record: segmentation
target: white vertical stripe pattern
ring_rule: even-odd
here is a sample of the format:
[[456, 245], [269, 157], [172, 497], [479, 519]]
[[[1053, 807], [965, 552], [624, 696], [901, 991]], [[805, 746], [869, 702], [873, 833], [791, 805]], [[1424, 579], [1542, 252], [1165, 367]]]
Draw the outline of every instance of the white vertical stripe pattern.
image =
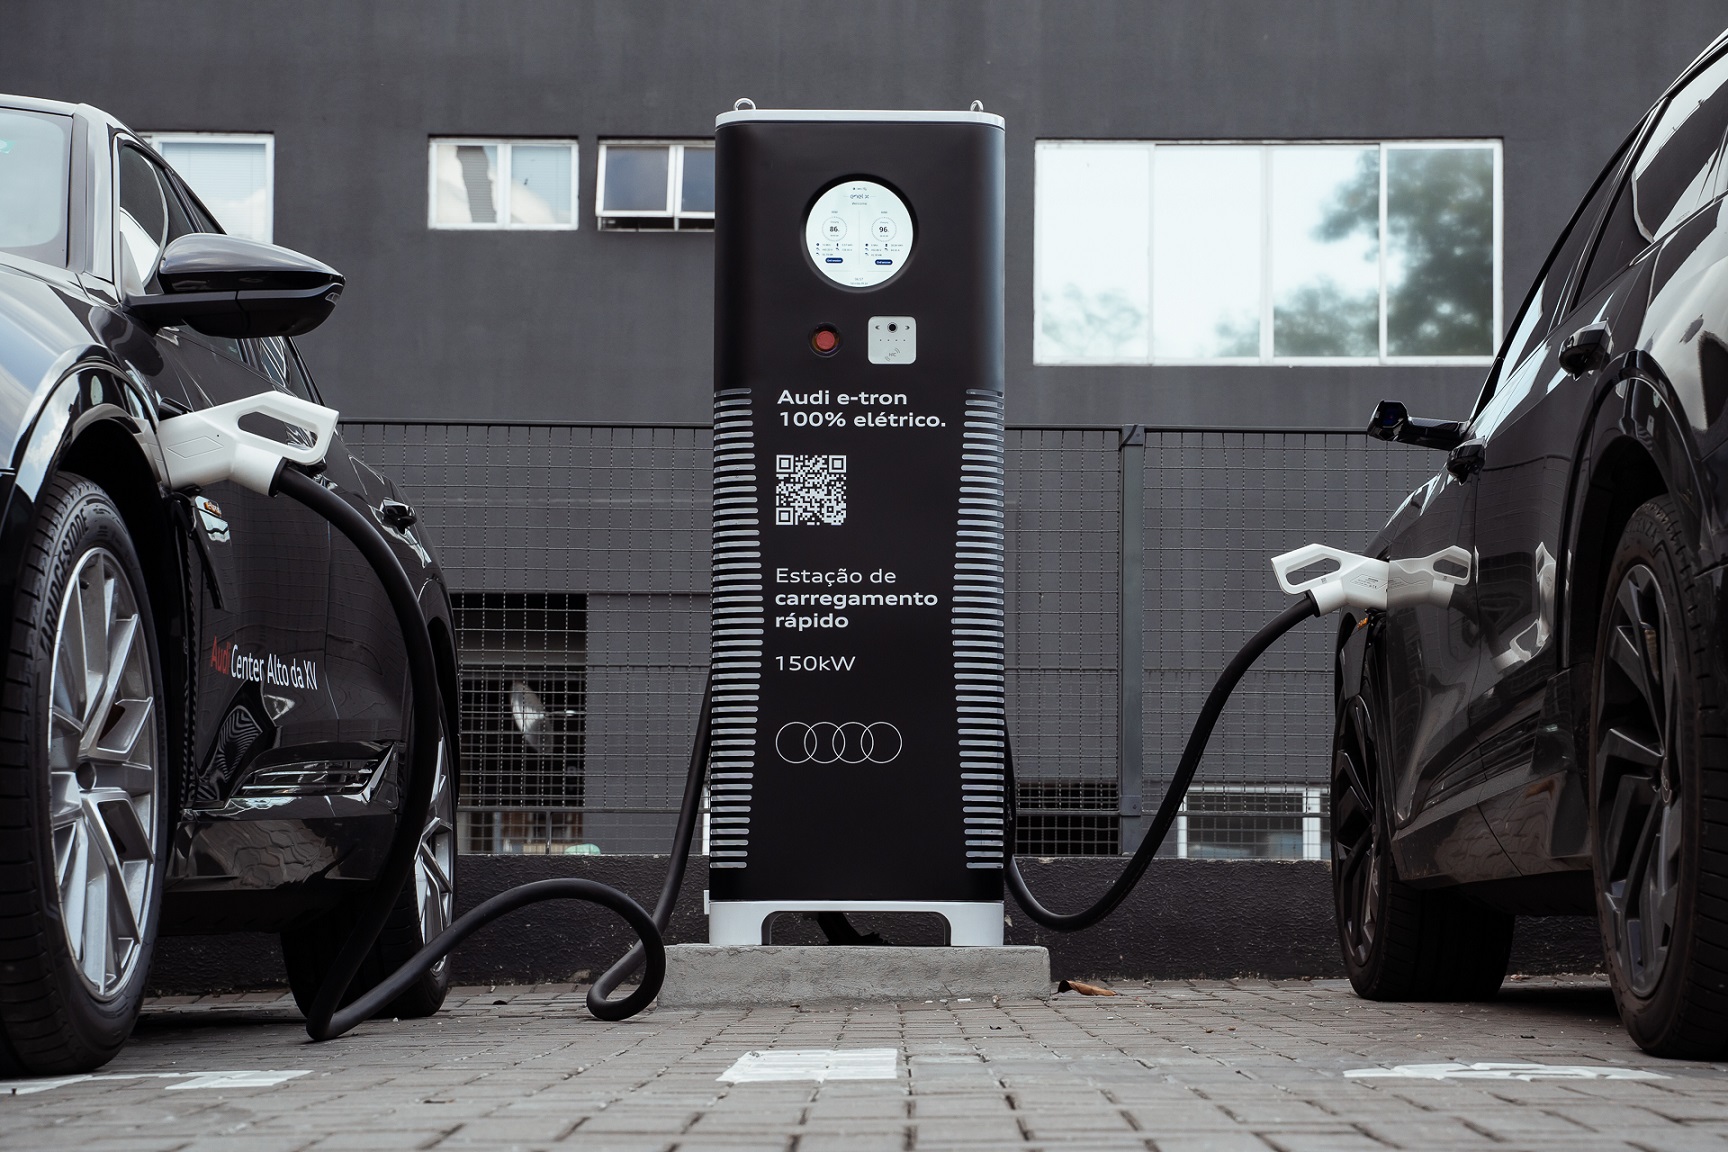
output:
[[716, 393], [714, 423], [714, 483], [711, 669], [713, 678], [709, 775], [711, 804], [710, 868], [745, 868], [747, 862], [765, 619], [759, 505], [750, 390], [728, 389]]
[[1000, 392], [967, 389], [958, 507], [951, 629], [953, 644], [963, 807], [962, 816], [968, 869], [999, 869], [1003, 868], [1005, 816], [1005, 618], [1004, 409]]

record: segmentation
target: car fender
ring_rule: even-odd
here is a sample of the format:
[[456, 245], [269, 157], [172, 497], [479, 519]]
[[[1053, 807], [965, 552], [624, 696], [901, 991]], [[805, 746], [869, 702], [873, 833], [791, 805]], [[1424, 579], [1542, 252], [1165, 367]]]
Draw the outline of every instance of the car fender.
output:
[[[1630, 509], [1615, 505], [1644, 500], [1662, 490], [1673, 496], [1682, 516], [1684, 531], [1697, 545], [1703, 569], [1722, 562], [1728, 491], [1728, 457], [1720, 452], [1701, 460], [1694, 435], [1670, 383], [1657, 361], [1646, 353], [1632, 352], [1622, 358], [1615, 369], [1605, 372], [1577, 459], [1569, 495], [1563, 585], [1566, 602], [1563, 665], [1571, 669], [1587, 658], [1594, 631], [1602, 573]], [[1723, 479], [1710, 481], [1713, 460]]]
[[1654, 358], [1634, 351], [1612, 389], [1613, 404], [1605, 397], [1597, 423], [1602, 432], [1601, 442], [1605, 448], [1623, 437], [1639, 444], [1650, 457], [1670, 494], [1678, 501], [1688, 533], [1698, 537], [1702, 554], [1711, 557], [1707, 564], [1721, 561], [1715, 542], [1724, 528], [1723, 505], [1713, 498], [1704, 480], [1705, 470], [1692, 429], [1674, 389]]
[[113, 363], [103, 359], [87, 358], [73, 363], [49, 390], [14, 445], [0, 522], [0, 603], [10, 603], [43, 487], [58, 470], [70, 447], [95, 425], [114, 424], [136, 443], [158, 486], [163, 482], [162, 458], [147, 399]]

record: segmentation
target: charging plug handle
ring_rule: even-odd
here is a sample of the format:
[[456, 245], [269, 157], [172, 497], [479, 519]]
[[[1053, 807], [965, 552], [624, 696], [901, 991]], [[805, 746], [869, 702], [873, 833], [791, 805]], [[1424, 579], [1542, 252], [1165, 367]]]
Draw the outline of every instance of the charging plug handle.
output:
[[[1468, 583], [1472, 569], [1470, 552], [1455, 545], [1425, 557], [1385, 561], [1346, 552], [1314, 542], [1273, 558], [1271, 562], [1281, 588], [1292, 594], [1307, 593], [1314, 601], [1317, 614], [1324, 615], [1345, 607], [1373, 610], [1424, 603], [1447, 606], [1455, 587]], [[1305, 580], [1294, 581], [1291, 574], [1323, 561], [1334, 561], [1338, 567]]]
[[[173, 415], [158, 425], [158, 438], [170, 487], [177, 490], [231, 480], [259, 494], [270, 495], [279, 471], [285, 462], [309, 468], [325, 460], [339, 417], [338, 411], [285, 393], [268, 391], [217, 406]], [[311, 444], [279, 441], [240, 427], [241, 419], [254, 415], [266, 416], [310, 433]]]

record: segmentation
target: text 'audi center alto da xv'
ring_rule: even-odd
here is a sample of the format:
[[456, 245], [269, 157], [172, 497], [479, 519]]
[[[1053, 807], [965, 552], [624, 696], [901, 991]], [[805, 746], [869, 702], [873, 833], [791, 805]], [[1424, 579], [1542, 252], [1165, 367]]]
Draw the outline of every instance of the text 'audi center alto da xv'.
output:
[[1332, 797], [1336, 910], [1345, 963], [1357, 991], [1377, 999], [1491, 996], [1505, 975], [1515, 914], [1589, 913], [1599, 917], [1605, 960], [1623, 1022], [1636, 1042], [1654, 1054], [1707, 1057], [1728, 1051], [1728, 201], [1728, 37], [1721, 38], [1688, 69], [1625, 140], [1579, 206], [1518, 312], [1472, 413], [1464, 420], [1417, 419], [1390, 401], [1377, 408], [1369, 433], [1443, 451], [1444, 468], [1405, 499], [1372, 547], [1385, 558], [1428, 556], [1456, 544], [1472, 553], [1474, 572], [1450, 603], [1345, 615], [1339, 639]]
[[[406, 759], [407, 673], [402, 637], [380, 584], [358, 552], [305, 507], [223, 482], [183, 493], [167, 486], [157, 430], [181, 414], [274, 389], [318, 400], [291, 340], [328, 316], [344, 283], [334, 270], [289, 250], [227, 236], [183, 181], [137, 135], [95, 108], [0, 96], [0, 609], [5, 638], [0, 696], [0, 1075], [89, 1070], [116, 1053], [136, 1018], [156, 937], [165, 933], [279, 931], [295, 996], [308, 1005], [392, 836]], [[451, 718], [417, 868], [356, 986], [374, 983], [449, 923], [453, 898], [455, 753]], [[449, 600], [439, 569], [414, 530], [415, 514], [386, 480], [349, 454], [333, 437], [321, 479], [381, 526], [416, 585], [439, 659], [446, 715], [456, 700]], [[403, 994], [386, 1015], [428, 1015], [441, 1006], [448, 970], [441, 966]]]

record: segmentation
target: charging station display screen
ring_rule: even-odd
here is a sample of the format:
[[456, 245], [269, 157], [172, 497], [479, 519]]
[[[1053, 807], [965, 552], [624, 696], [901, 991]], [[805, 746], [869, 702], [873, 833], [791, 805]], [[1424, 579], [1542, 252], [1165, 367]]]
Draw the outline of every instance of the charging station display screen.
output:
[[898, 272], [911, 252], [914, 238], [913, 222], [907, 206], [892, 190], [874, 181], [856, 180], [835, 185], [819, 196], [805, 220], [806, 247], [813, 263], [827, 278], [846, 287], [867, 288], [883, 283]]

